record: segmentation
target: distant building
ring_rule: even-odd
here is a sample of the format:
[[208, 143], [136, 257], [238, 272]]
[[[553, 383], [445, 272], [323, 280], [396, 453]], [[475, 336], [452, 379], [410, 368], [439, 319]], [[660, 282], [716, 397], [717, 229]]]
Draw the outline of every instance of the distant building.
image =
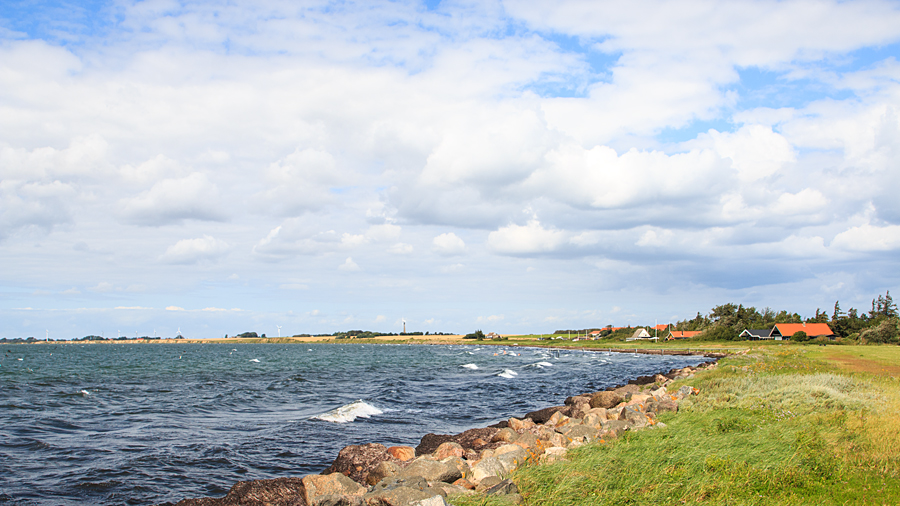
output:
[[740, 335], [741, 338], [745, 340], [768, 340], [773, 339], [773, 336], [771, 335], [772, 329], [745, 329]]
[[665, 340], [674, 340], [687, 339], [695, 336], [701, 333], [703, 331], [670, 331]]
[[788, 340], [795, 333], [799, 331], [805, 332], [809, 338], [822, 337], [834, 337], [834, 333], [826, 323], [811, 323], [789, 324], [780, 323], [775, 325], [770, 334], [774, 340]]

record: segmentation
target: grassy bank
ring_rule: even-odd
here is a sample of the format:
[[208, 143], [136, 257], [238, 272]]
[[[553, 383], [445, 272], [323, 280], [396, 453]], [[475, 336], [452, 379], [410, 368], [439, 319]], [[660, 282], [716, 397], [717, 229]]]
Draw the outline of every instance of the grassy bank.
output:
[[[660, 416], [669, 427], [630, 433], [612, 443], [588, 445], [570, 452], [566, 463], [525, 467], [512, 475], [528, 505], [660, 504], [766, 505], [773, 504], [897, 504], [900, 497], [900, 380], [900, 347], [837, 347], [767, 346], [755, 348], [747, 355], [724, 358], [717, 369], [680, 382], [700, 388], [700, 394], [683, 403], [680, 413]], [[457, 506], [500, 505], [500, 499], [473, 497], [452, 500]]]

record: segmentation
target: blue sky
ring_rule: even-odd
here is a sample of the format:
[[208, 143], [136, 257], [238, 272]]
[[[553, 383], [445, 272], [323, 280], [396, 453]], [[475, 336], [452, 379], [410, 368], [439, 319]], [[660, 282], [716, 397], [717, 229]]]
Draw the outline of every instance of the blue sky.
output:
[[210, 337], [247, 331], [292, 334], [357, 329], [398, 331], [403, 317], [411, 330], [524, 332], [675, 321], [728, 301], [813, 314], [816, 308], [866, 308], [873, 295], [898, 287], [900, 152], [900, 2], [527, 2], [134, 1], [4, 2], [0, 9], [0, 263], [0, 337], [175, 334]]

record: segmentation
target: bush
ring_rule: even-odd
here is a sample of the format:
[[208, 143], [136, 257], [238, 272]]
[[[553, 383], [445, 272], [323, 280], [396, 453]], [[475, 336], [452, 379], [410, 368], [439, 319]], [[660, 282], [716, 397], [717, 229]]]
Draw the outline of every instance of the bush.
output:
[[791, 341], [798, 342], [805, 342], [809, 340], [809, 337], [805, 331], [797, 331], [790, 337]]
[[485, 336], [481, 330], [476, 330], [474, 333], [468, 334], [463, 337], [463, 339], [470, 339], [483, 340]]
[[898, 320], [895, 318], [891, 318], [881, 322], [878, 326], [864, 330], [860, 336], [860, 338], [865, 340], [868, 343], [898, 343]]

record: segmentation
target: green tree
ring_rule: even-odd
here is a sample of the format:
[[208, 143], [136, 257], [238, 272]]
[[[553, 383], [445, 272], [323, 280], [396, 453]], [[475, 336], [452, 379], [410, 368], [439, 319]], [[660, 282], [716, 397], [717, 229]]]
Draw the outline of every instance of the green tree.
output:
[[809, 340], [809, 338], [806, 332], [804, 331], [797, 331], [790, 337], [791, 341], [798, 342], [805, 342]]

